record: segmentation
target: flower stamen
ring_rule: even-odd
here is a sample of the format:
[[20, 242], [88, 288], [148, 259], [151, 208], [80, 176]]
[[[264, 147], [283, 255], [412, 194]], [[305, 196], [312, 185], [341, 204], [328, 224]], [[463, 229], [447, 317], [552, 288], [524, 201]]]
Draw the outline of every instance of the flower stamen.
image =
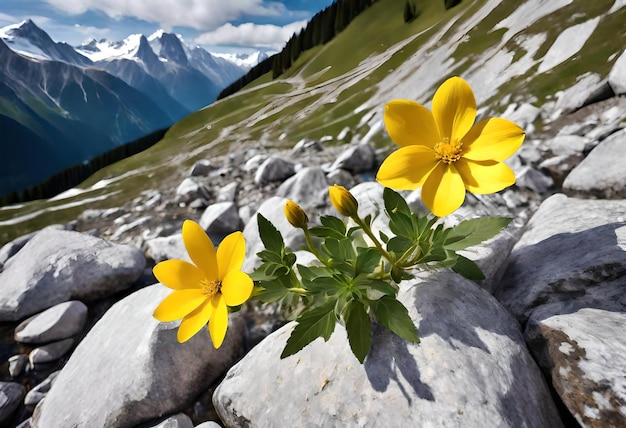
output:
[[215, 280], [209, 280], [205, 279], [201, 281], [200, 285], [203, 293], [208, 297], [212, 297], [216, 295], [221, 289], [221, 281]]
[[463, 144], [460, 140], [456, 139], [452, 141], [446, 136], [442, 141], [437, 143], [434, 148], [435, 155], [442, 163], [450, 164], [458, 161], [461, 157], [462, 148]]

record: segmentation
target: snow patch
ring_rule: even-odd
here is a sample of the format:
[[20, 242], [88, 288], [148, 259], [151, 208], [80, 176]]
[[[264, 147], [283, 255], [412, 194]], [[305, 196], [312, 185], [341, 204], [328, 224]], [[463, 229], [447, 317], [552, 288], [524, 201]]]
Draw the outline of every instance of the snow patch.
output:
[[561, 8], [571, 4], [573, 0], [530, 0], [517, 8], [512, 14], [498, 23], [493, 30], [504, 28], [509, 30], [504, 34], [503, 39], [507, 40], [514, 35], [527, 28], [540, 19], [545, 16], [552, 13]]
[[574, 55], [581, 49], [597, 27], [600, 17], [592, 19], [564, 30], [557, 38], [544, 57], [543, 61], [538, 68], [538, 72], [542, 73], [555, 67]]

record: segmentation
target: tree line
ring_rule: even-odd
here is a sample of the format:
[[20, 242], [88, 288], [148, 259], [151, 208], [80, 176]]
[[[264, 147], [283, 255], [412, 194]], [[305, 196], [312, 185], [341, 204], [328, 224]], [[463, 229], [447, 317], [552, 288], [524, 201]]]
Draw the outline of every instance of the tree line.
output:
[[294, 33], [280, 52], [267, 58], [254, 67], [245, 75], [222, 90], [218, 96], [218, 100], [235, 93], [246, 85], [272, 70], [272, 78], [276, 78], [289, 69], [304, 51], [328, 42], [347, 27], [359, 14], [373, 4], [377, 0], [336, 0], [332, 4], [316, 14], [300, 32]]
[[45, 199], [50, 198], [62, 192], [79, 184], [99, 170], [107, 166], [145, 150], [153, 145], [162, 139], [165, 133], [169, 128], [159, 130], [155, 131], [145, 136], [115, 148], [99, 155], [83, 163], [71, 166], [51, 176], [42, 182], [35, 185], [19, 191], [13, 191], [6, 195], [0, 198], [0, 206], [8, 205], [18, 203], [39, 199]]

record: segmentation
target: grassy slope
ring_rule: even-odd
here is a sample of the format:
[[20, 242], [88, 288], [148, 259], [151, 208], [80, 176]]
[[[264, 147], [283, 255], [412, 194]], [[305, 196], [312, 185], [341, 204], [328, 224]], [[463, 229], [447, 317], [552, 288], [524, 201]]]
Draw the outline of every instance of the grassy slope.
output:
[[[467, 0], [451, 10], [445, 12], [442, 1], [420, 0], [422, 14], [409, 25], [402, 21], [404, 2], [399, 0], [380, 0], [351, 23], [349, 27], [328, 44], [305, 52], [281, 78], [273, 81], [266, 75], [253, 82], [241, 91], [185, 118], [171, 128], [162, 141], [146, 151], [101, 170], [80, 186], [85, 189], [102, 179], [119, 178], [105, 188], [91, 191], [76, 197], [54, 202], [36, 201], [14, 209], [0, 209], [0, 243], [50, 223], [65, 222], [77, 217], [87, 206], [57, 209], [63, 205], [84, 199], [109, 195], [106, 199], [90, 203], [88, 208], [106, 208], [124, 205], [144, 190], [175, 187], [196, 160], [227, 153], [231, 147], [263, 144], [268, 147], [291, 147], [302, 138], [319, 138], [326, 135], [336, 136], [343, 128], [349, 127], [354, 135], [363, 135], [369, 128], [359, 122], [366, 112], [355, 113], [356, 109], [365, 103], [377, 89], [375, 85], [403, 63], [431, 37], [439, 32], [451, 18], [458, 16], [458, 24], [467, 19], [484, 4], [485, 0]], [[605, 33], [620, 28], [626, 17], [626, 7], [600, 24], [581, 54], [574, 57], [553, 69], [548, 78], [532, 76], [533, 70], [503, 86], [494, 100], [508, 93], [536, 94], [541, 98], [571, 85], [576, 76], [590, 70], [605, 76], [611, 65], [610, 56], [621, 49], [625, 37], [606, 37]], [[513, 2], [502, 2], [482, 23], [471, 30], [469, 41], [459, 45], [453, 56], [458, 63], [451, 71], [460, 75], [478, 55], [499, 41], [503, 31], [492, 32], [491, 28], [514, 10]], [[544, 53], [556, 38], [561, 27], [584, 21], [609, 8], [613, 2], [609, 0], [594, 2], [576, 0], [572, 4], [533, 24], [526, 32], [549, 32]], [[15, 225], [2, 225], [3, 221], [45, 209], [54, 210]], [[387, 140], [381, 133], [372, 142], [386, 145]], [[450, 31], [437, 42], [443, 43], [455, 36]], [[392, 47], [405, 39], [407, 44], [393, 51]], [[377, 56], [383, 58], [380, 62], [365, 61]]]

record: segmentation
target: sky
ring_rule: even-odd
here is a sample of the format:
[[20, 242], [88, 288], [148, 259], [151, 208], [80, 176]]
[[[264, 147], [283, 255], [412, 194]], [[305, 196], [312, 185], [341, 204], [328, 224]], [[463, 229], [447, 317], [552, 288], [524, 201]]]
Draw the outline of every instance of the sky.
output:
[[0, 0], [0, 27], [17, 23], [30, 18], [54, 40], [76, 46], [91, 38], [112, 40], [121, 40], [132, 34], [141, 33], [148, 36], [159, 29], [180, 34], [188, 45], [199, 45], [213, 52], [250, 52], [254, 50], [279, 51], [293, 33], [299, 31], [314, 14], [331, 4], [333, 0], [278, 0], [274, 1], [258, 0]]

